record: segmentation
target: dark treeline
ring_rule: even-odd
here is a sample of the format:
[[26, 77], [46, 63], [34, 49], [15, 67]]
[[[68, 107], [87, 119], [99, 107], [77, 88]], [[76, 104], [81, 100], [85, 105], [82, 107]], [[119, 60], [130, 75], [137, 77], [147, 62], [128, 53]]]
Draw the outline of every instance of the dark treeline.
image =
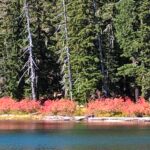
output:
[[129, 96], [137, 99], [138, 96], [150, 97], [150, 0], [61, 0], [0, 0], [0, 97], [5, 96], [11, 96], [18, 99], [26, 97], [31, 97], [34, 99], [55, 97], [56, 93], [61, 93], [64, 97], [77, 100], [83, 103], [90, 98], [95, 98], [101, 96], [109, 97], [124, 96]]

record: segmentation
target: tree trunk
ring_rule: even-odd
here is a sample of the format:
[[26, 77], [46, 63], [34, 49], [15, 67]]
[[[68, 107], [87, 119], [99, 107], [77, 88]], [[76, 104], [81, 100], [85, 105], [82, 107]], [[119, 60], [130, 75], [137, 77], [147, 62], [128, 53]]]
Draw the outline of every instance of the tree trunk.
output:
[[36, 81], [35, 70], [35, 66], [33, 58], [33, 51], [32, 47], [33, 47], [32, 41], [32, 37], [31, 32], [30, 23], [29, 10], [27, 1], [25, 0], [24, 3], [25, 14], [27, 23], [26, 26], [27, 26], [28, 40], [29, 44], [28, 48], [29, 56], [29, 61], [28, 59], [29, 63], [29, 67], [28, 65], [29, 68], [28, 68], [30, 71], [31, 89], [32, 93], [32, 99], [35, 100], [36, 98]]
[[139, 89], [136, 85], [135, 88], [135, 96], [134, 94], [135, 98], [135, 100], [136, 102], [139, 98]]
[[[107, 75], [105, 71], [104, 62], [103, 52], [102, 45], [102, 31], [97, 33], [98, 47], [100, 62], [100, 69], [103, 76], [102, 87], [102, 91], [103, 89], [104, 94], [106, 97], [109, 96], [109, 90], [107, 82]], [[97, 5], [95, 1], [96, 0], [93, 0], [93, 4], [94, 12], [96, 14], [97, 9]], [[95, 17], [95, 23], [98, 24], [96, 17], [95, 15]]]
[[69, 86], [69, 92], [70, 97], [71, 101], [73, 97], [72, 94], [72, 75], [71, 71], [70, 56], [70, 52], [68, 42], [68, 35], [67, 20], [67, 14], [65, 0], [63, 0], [63, 9], [64, 13], [63, 11], [64, 17], [64, 22], [65, 30], [64, 28], [65, 32], [65, 47], [67, 56], [67, 60], [68, 72]]

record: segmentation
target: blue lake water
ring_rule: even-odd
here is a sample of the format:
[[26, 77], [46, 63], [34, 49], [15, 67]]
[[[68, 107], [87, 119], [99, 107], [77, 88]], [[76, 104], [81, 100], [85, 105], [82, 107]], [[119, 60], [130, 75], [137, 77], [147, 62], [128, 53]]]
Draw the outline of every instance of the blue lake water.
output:
[[31, 122], [23, 121], [25, 122], [11, 121], [0, 121], [0, 150], [150, 150], [150, 124], [131, 124], [97, 123], [63, 123], [57, 122], [59, 123], [37, 122]]

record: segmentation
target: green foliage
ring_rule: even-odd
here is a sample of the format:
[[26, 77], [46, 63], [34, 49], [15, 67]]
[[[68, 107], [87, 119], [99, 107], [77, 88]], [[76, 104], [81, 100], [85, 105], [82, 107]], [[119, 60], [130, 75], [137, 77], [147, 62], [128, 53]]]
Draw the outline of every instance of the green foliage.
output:
[[[4, 29], [3, 32], [3, 37], [1, 46], [1, 50], [4, 49], [2, 54], [3, 58], [3, 63], [2, 61], [3, 66], [1, 76], [5, 78], [6, 87], [2, 87], [4, 92], [3, 95], [10, 95], [16, 98], [29, 97], [31, 94], [30, 81], [29, 76], [27, 72], [27, 68], [26, 64], [28, 55], [26, 51], [27, 43], [28, 39], [26, 27], [26, 22], [24, 14], [24, 1], [15, 0], [13, 1], [8, 1], [8, 3], [5, 3], [5, 18], [3, 17], [2, 23]], [[59, 78], [58, 72], [59, 72], [58, 64], [56, 63], [57, 57], [55, 53], [54, 46], [56, 42], [52, 37], [54, 33], [53, 26], [51, 23], [51, 18], [49, 10], [52, 8], [52, 4], [48, 1], [38, 2], [30, 1], [29, 4], [30, 21], [31, 25], [31, 30], [33, 38], [33, 53], [37, 67], [36, 74], [36, 78], [38, 78], [37, 87], [36, 91], [38, 96], [44, 96], [49, 94], [56, 90], [59, 86], [58, 82]]]
[[9, 95], [19, 98], [23, 97], [22, 96], [22, 92], [23, 88], [22, 83], [20, 84], [21, 86], [18, 85], [18, 81], [21, 74], [22, 57], [21, 59], [20, 57], [22, 54], [21, 47], [22, 49], [22, 43], [21, 39], [23, 35], [21, 34], [22, 26], [22, 21], [20, 17], [21, 11], [20, 7], [21, 5], [22, 4], [16, 1], [4, 1], [6, 2], [2, 2], [4, 8], [2, 13], [4, 16], [2, 20], [2, 29], [1, 31], [3, 39], [1, 39], [2, 47], [1, 47], [3, 51], [3, 60], [2, 64], [3, 66], [1, 74], [2, 77], [5, 78], [5, 84], [8, 85], [4, 87], [4, 93], [5, 95]]
[[40, 97], [50, 95], [60, 87], [59, 82], [60, 78], [59, 71], [60, 73], [58, 62], [57, 64], [58, 57], [56, 53], [56, 41], [54, 33], [55, 33], [55, 24], [53, 23], [54, 11], [55, 5], [55, 1], [51, 1], [51, 2], [47, 0], [36, 1], [32, 0], [31, 2], [30, 0], [30, 6], [31, 28], [33, 39], [33, 51], [34, 57], [37, 67], [36, 73], [37, 81], [37, 93], [38, 97]]
[[98, 52], [94, 44], [94, 40], [96, 39], [96, 29], [94, 21], [94, 11], [91, 6], [93, 5], [91, 1], [74, 1], [72, 0], [68, 6], [68, 14], [69, 18], [68, 21], [69, 35], [70, 39], [69, 44], [71, 52], [71, 64], [72, 68], [73, 88], [73, 94], [74, 98], [81, 102], [85, 102], [90, 95], [91, 91], [96, 89], [97, 85], [100, 80], [101, 76], [99, 69], [99, 59], [97, 55]]
[[118, 3], [117, 6], [118, 13], [115, 20], [116, 36], [120, 46], [123, 50], [122, 56], [128, 58], [128, 62], [126, 62], [123, 66], [118, 69], [118, 74], [125, 76], [134, 77], [135, 81], [134, 85], [136, 85], [140, 86], [142, 90], [141, 91], [143, 96], [147, 96], [146, 95], [150, 88], [150, 84], [148, 76], [149, 75], [150, 67], [149, 63], [150, 59], [150, 55], [149, 51], [150, 45], [149, 39], [150, 27], [149, 19], [148, 18], [150, 17], [149, 10], [150, 2], [146, 0], [143, 1], [139, 0], [135, 2], [136, 1], [130, 0], [126, 0]]
[[[115, 38], [114, 19], [113, 21], [116, 12], [115, 11], [115, 2], [117, 1], [97, 1], [97, 9], [95, 14], [96, 18], [97, 35], [99, 39], [96, 41], [96, 48], [101, 50], [100, 55], [100, 64], [101, 72], [103, 77], [101, 82], [102, 84], [102, 91], [107, 94], [104, 94], [107, 96], [111, 94], [112, 93], [117, 93], [118, 87], [119, 82], [120, 78], [119, 76], [116, 76], [117, 69], [121, 64], [120, 59], [121, 51]], [[101, 40], [100, 47], [98, 41], [100, 39]]]
[[[26, 0], [29, 5], [30, 24], [33, 41], [33, 57], [37, 66], [35, 71], [36, 77], [36, 92], [39, 97], [52, 97], [53, 93], [56, 92], [62, 91], [67, 98], [71, 98], [71, 91], [74, 99], [82, 103], [86, 101], [94, 94], [96, 89], [100, 90], [103, 95], [110, 96], [115, 94], [133, 96], [132, 91], [138, 87], [142, 96], [149, 97], [150, 89], [150, 14], [149, 12], [150, 4], [149, 0], [121, 0], [123, 1], [115, 0], [64, 0], [66, 6], [64, 11], [63, 0], [39, 0]], [[0, 2], [0, 97], [5, 95], [12, 96], [18, 99], [25, 97], [30, 97], [31, 93], [30, 81], [27, 64], [28, 56], [29, 56], [25, 49], [28, 47], [28, 37], [26, 25], [26, 20], [24, 14], [24, 0], [4, 0]]]

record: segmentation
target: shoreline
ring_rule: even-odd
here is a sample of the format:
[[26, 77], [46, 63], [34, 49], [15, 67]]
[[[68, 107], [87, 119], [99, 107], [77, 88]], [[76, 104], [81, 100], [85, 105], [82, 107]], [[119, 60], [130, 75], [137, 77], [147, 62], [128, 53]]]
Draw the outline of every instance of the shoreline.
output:
[[134, 122], [141, 123], [146, 122], [150, 123], [150, 117], [95, 117], [79, 116], [56, 116], [46, 115], [30, 114], [1, 114], [0, 116], [0, 120], [16, 120], [20, 121], [25, 120], [38, 121], [55, 122], [83, 122], [96, 123], [101, 122], [99, 123], [106, 122], [119, 123], [128, 122]]

